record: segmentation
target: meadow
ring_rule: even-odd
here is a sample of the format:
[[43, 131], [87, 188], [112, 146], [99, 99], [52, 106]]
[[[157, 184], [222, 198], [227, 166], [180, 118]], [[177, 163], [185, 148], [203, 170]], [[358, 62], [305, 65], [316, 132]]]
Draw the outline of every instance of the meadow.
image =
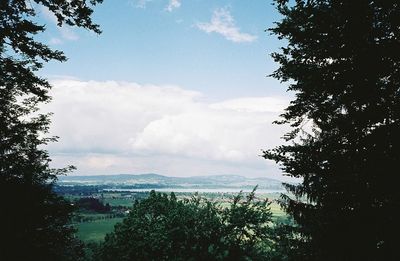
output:
[[79, 239], [85, 242], [99, 242], [103, 241], [106, 234], [111, 232], [114, 228], [115, 223], [122, 222], [123, 218], [109, 218], [107, 219], [100, 219], [89, 222], [82, 222], [75, 225], [74, 226], [76, 227], [77, 231], [77, 235]]

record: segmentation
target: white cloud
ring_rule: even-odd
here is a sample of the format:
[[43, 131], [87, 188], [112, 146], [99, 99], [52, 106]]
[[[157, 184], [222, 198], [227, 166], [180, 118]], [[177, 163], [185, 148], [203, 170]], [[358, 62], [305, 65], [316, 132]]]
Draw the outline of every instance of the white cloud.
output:
[[240, 30], [235, 24], [234, 19], [228, 10], [224, 8], [214, 10], [210, 23], [196, 23], [197, 28], [205, 32], [210, 33], [217, 33], [222, 35], [228, 40], [235, 42], [252, 42], [256, 40], [257, 36], [245, 33], [240, 32]]
[[214, 104], [210, 105], [214, 109], [226, 109], [235, 110], [241, 112], [282, 112], [287, 106], [287, 100], [282, 98], [276, 97], [247, 97], [245, 98], [233, 99]]
[[134, 83], [110, 81], [106, 82], [82, 81], [70, 79], [53, 81], [54, 87], [51, 94], [54, 98], [52, 103], [46, 105], [45, 110], [54, 112], [50, 133], [61, 137], [59, 142], [49, 145], [49, 149], [59, 167], [71, 163], [76, 164], [81, 173], [116, 173], [155, 172], [172, 175], [191, 175], [227, 173], [257, 175], [266, 172], [271, 166], [259, 156], [261, 149], [273, 147], [281, 142], [279, 138], [284, 132], [283, 128], [271, 124], [278, 116], [287, 103], [286, 99], [273, 97], [243, 98], [213, 103], [202, 102], [202, 96], [199, 92], [190, 91], [174, 86], [141, 85]]
[[[221, 107], [219, 103], [209, 105], [203, 104], [185, 110], [178, 114], [164, 116], [149, 123], [133, 140], [133, 148], [142, 151], [148, 151], [152, 153], [162, 153], [184, 155], [188, 157], [193, 157], [214, 160], [249, 162], [256, 160], [256, 156], [262, 147], [268, 145], [272, 146], [273, 140], [264, 140], [261, 134], [267, 131], [276, 114], [270, 111], [264, 110], [260, 113], [254, 110], [252, 103], [246, 103], [248, 99], [243, 99], [242, 106], [244, 110], [238, 111], [236, 107], [231, 107], [227, 106]], [[220, 104], [229, 104], [229, 100]], [[271, 137], [275, 138], [279, 141], [279, 136]], [[264, 109], [268, 109], [268, 104], [266, 105]], [[263, 143], [259, 144], [262, 139]]]
[[175, 9], [179, 8], [181, 5], [181, 1], [179, 0], [169, 0], [169, 2], [166, 8], [167, 11], [171, 12]]

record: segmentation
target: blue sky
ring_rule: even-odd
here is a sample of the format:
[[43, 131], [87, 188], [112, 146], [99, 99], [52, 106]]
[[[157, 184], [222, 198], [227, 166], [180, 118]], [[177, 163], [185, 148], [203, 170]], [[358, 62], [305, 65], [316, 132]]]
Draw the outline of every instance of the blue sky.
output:
[[[54, 46], [65, 51], [70, 60], [66, 63], [53, 63], [43, 71], [48, 75], [72, 75], [84, 80], [112, 80], [159, 84], [176, 84], [204, 92], [216, 99], [239, 95], [267, 95], [279, 93], [284, 91], [276, 80], [265, 77], [277, 67], [269, 55], [280, 44], [275, 37], [263, 31], [279, 18], [270, 1], [199, 1], [193, 0], [181, 2], [181, 6], [169, 12], [166, 8], [168, 1], [158, 0], [148, 1], [144, 7], [138, 7], [139, 1], [106, 1], [95, 9], [94, 20], [102, 26], [103, 34], [97, 36], [85, 31], [75, 30], [78, 39], [74, 40], [63, 39], [53, 29], [52, 24], [48, 24], [49, 34], [48, 38], [60, 38], [63, 43]], [[250, 42], [234, 42], [217, 33], [207, 33], [198, 29], [196, 24], [210, 22], [214, 11], [224, 9], [230, 14], [241, 33], [253, 35], [256, 39]]]
[[50, 62], [40, 73], [52, 79], [54, 101], [44, 109], [55, 112], [51, 133], [61, 137], [59, 142], [49, 147], [56, 166], [72, 163], [78, 166], [78, 174], [103, 174], [156, 172], [162, 174], [178, 176], [228, 174], [256, 176], [266, 175], [278, 177], [280, 172], [273, 163], [268, 163], [259, 157], [261, 150], [278, 144], [285, 128], [271, 125], [290, 99], [283, 84], [274, 79], [267, 77], [277, 66], [268, 55], [283, 44], [264, 30], [280, 18], [270, 1], [139, 0], [115, 1], [110, 0], [95, 8], [94, 18], [104, 32], [100, 36], [87, 31], [67, 27], [57, 28], [51, 15], [44, 9], [40, 9], [41, 21], [47, 25], [47, 32], [40, 37], [54, 48], [63, 50], [69, 59], [66, 63]]

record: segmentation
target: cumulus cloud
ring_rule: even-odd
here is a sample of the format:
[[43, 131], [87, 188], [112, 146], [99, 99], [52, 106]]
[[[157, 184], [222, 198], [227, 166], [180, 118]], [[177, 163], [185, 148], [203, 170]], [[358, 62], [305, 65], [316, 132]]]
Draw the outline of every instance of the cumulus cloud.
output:
[[179, 0], [169, 0], [169, 2], [166, 8], [167, 11], [171, 12], [175, 9], [179, 8], [181, 5], [181, 1]]
[[211, 103], [203, 102], [201, 93], [174, 86], [141, 85], [136, 83], [110, 81], [106, 82], [84, 81], [70, 79], [54, 80], [52, 90], [53, 102], [45, 106], [45, 110], [54, 112], [50, 133], [61, 137], [60, 142], [48, 145], [56, 164], [76, 164], [82, 173], [117, 173], [154, 172], [173, 175], [192, 175], [230, 173], [253, 175], [266, 172], [268, 164], [258, 156], [262, 149], [275, 146], [281, 142], [279, 138], [285, 131], [279, 126], [272, 126], [271, 122], [276, 119], [288, 103], [286, 99], [277, 97], [250, 97]]
[[281, 112], [287, 107], [287, 100], [285, 99], [273, 97], [247, 97], [245, 98], [233, 99], [217, 103], [211, 105], [211, 108], [216, 109], [228, 109], [237, 111], [242, 112]]
[[210, 22], [206, 23], [197, 23], [196, 26], [199, 29], [207, 33], [217, 33], [223, 36], [228, 40], [235, 42], [252, 42], [256, 40], [257, 36], [246, 33], [242, 33], [239, 28], [235, 25], [234, 19], [228, 10], [224, 8], [220, 8], [215, 10], [212, 17]]
[[[260, 149], [260, 134], [265, 132], [273, 118], [271, 113], [257, 113], [239, 112], [234, 108], [225, 107], [225, 110], [213, 109], [214, 105], [203, 105], [198, 108], [192, 108], [175, 115], [167, 115], [151, 122], [137, 135], [133, 141], [133, 148], [142, 151], [149, 151], [152, 153], [160, 152], [162, 153], [184, 155], [190, 157], [214, 160], [221, 160], [235, 162], [239, 161], [243, 162], [250, 161], [254, 161], [256, 156]], [[273, 141], [266, 141], [265, 142], [270, 143]], [[263, 143], [263, 145], [272, 145]]]

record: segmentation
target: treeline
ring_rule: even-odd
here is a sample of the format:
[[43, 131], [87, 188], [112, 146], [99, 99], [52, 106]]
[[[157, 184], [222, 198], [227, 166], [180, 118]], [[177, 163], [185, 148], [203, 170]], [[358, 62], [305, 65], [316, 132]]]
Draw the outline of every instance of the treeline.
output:
[[111, 210], [111, 206], [107, 203], [105, 204], [98, 199], [99, 198], [89, 197], [82, 197], [84, 198], [80, 198], [74, 202], [77, 208], [95, 212], [100, 213], [109, 213]]
[[53, 187], [53, 191], [58, 194], [61, 195], [73, 195], [86, 196], [90, 196], [94, 194], [100, 193], [104, 187], [100, 186], [86, 185], [75, 185], [67, 186], [59, 185], [55, 184]]
[[[84, 195], [88, 196], [96, 193], [100, 193], [103, 191], [111, 191], [115, 190], [122, 194], [121, 189], [153, 189], [172, 188], [165, 185], [161, 184], [149, 184], [146, 183], [142, 184], [138, 184], [128, 185], [120, 184], [116, 187], [115, 185], [92, 185], [70, 184], [66, 185], [62, 184], [54, 184], [53, 189], [57, 194], [66, 195], [77, 195], [84, 196]], [[178, 186], [174, 186], [173, 188], [181, 188]], [[139, 191], [134, 193], [140, 193]]]
[[90, 222], [95, 221], [101, 219], [107, 219], [127, 217], [126, 216], [130, 208], [123, 206], [112, 206], [108, 203], [105, 203], [101, 200], [97, 198], [93, 197], [82, 197], [72, 202], [75, 208], [74, 214], [72, 220], [71, 218], [72, 223]]

